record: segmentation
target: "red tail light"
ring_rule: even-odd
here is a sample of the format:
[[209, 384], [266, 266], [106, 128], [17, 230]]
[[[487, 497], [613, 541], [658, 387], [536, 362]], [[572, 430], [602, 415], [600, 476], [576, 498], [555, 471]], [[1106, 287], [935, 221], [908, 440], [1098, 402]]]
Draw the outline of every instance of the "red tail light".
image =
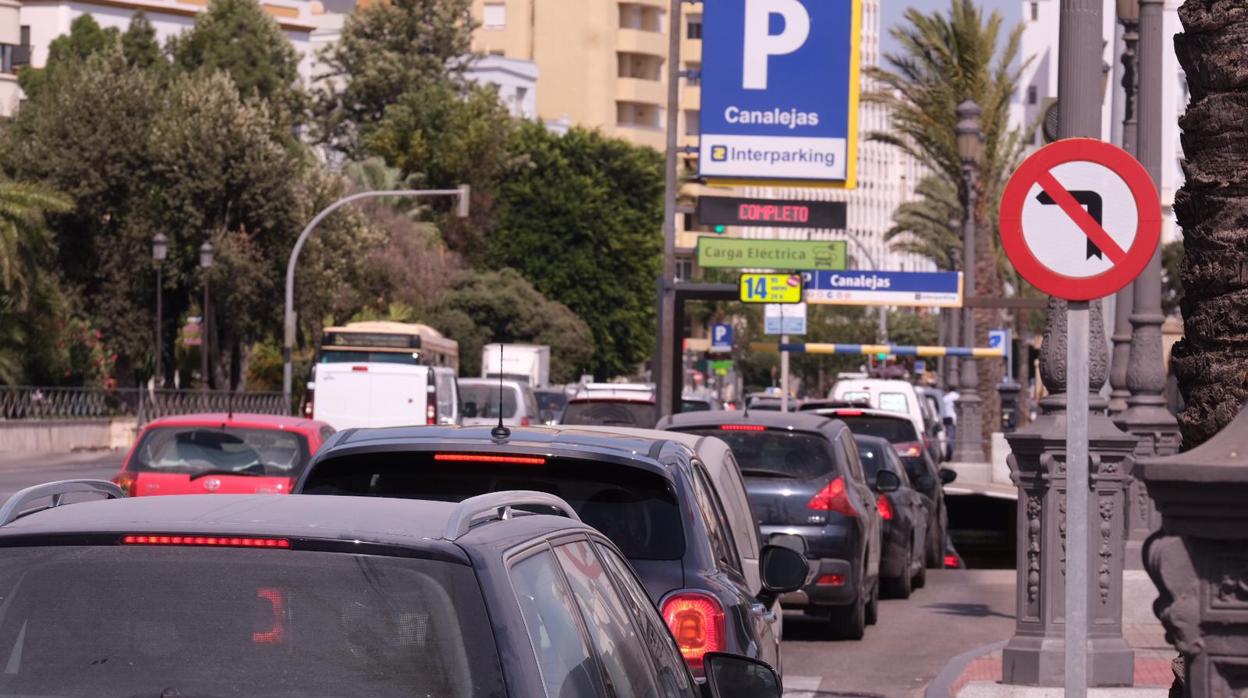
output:
[[920, 457], [923, 452], [923, 444], [919, 442], [905, 442], [893, 444], [895, 451], [899, 457]]
[[844, 478], [838, 477], [831, 482], [811, 499], [807, 505], [809, 509], [820, 511], [831, 511], [854, 517], [858, 515], [849, 501]]
[[734, 424], [724, 425], [720, 426], [720, 430], [733, 431], [765, 431], [766, 426], [760, 425]]
[[895, 513], [892, 505], [886, 494], [881, 494], [877, 501], [877, 506], [881, 519], [888, 521], [893, 519], [895, 514]]
[[164, 545], [187, 546], [231, 547], [265, 548], [274, 549], [290, 549], [290, 544], [288, 539], [220, 536], [196, 536], [148, 534], [146, 535], [127, 535], [122, 538], [122, 543], [130, 545]]
[[816, 581], [816, 586], [843, 586], [844, 582], [844, 576], [839, 574], [823, 574]]
[[433, 425], [437, 423], [437, 416], [436, 403], [431, 399], [427, 405], [426, 413], [427, 423], [429, 425]]
[[860, 416], [864, 413], [862, 410], [850, 409], [842, 409], [834, 411], [837, 416]]
[[352, 372], [368, 372], [369, 369], [367, 365], [357, 365], [352, 367]]
[[944, 555], [944, 566], [947, 568], [957, 568], [961, 567], [959, 558], [955, 555]]
[[662, 614], [677, 643], [683, 657], [692, 669], [701, 670], [704, 656], [707, 652], [723, 651], [725, 647], [724, 628], [724, 611], [718, 600], [708, 595], [694, 592], [682, 592], [668, 598], [663, 605]]
[[547, 460], [543, 457], [515, 456], [508, 456], [476, 454], [444, 453], [434, 454], [434, 461], [451, 462], [505, 463], [511, 464], [544, 465]]
[[530, 420], [526, 415], [525, 417], [521, 417], [520, 422], [520, 426], [526, 427], [530, 425]]
[[137, 492], [137, 474], [129, 471], [123, 470], [111, 480], [116, 484], [129, 496], [136, 496]]

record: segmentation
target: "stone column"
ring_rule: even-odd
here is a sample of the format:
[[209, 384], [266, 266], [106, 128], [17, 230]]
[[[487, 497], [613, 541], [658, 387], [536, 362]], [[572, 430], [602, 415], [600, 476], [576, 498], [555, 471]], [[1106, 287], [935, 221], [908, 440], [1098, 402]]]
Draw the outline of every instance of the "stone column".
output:
[[1248, 411], [1243, 411], [1232, 423], [1200, 447], [1181, 454], [1140, 460], [1139, 475], [1160, 512], [1160, 528], [1144, 544], [1145, 566], [1161, 595], [1153, 608], [1167, 630], [1167, 638], [1182, 655], [1186, 665], [1187, 696], [1203, 698], [1237, 698], [1248, 694]]
[[[1116, 294], [1114, 319], [1113, 342], [1110, 382], [1113, 389], [1110, 395], [1109, 412], [1111, 417], [1116, 418], [1127, 409], [1127, 399], [1130, 395], [1127, 383], [1127, 377], [1131, 335], [1130, 317], [1133, 301], [1133, 287], [1128, 285]], [[1124, 51], [1121, 58], [1123, 68], [1122, 85], [1125, 93], [1122, 138], [1122, 148], [1134, 157], [1137, 151], [1137, 127], [1135, 111], [1136, 71], [1136, 46], [1138, 39], [1138, 21], [1120, 19], [1124, 29]]]
[[[1052, 394], [1040, 401], [1041, 414], [1036, 421], [1005, 437], [1013, 450], [1007, 461], [1018, 488], [1017, 611], [1016, 631], [1003, 652], [1004, 683], [1018, 685], [1063, 686], [1064, 674], [1065, 496], [1066, 492], [1065, 449], [1066, 314], [1064, 302], [1051, 298], [1041, 353], [1041, 379]], [[1090, 303], [1089, 405], [1090, 539], [1088, 560], [1089, 577], [1089, 641], [1088, 678], [1090, 686], [1131, 685], [1134, 672], [1134, 655], [1122, 636], [1122, 572], [1125, 528], [1124, 497], [1133, 465], [1135, 438], [1119, 431], [1105, 414], [1106, 402], [1096, 394], [1107, 378], [1107, 358], [1100, 302]]]

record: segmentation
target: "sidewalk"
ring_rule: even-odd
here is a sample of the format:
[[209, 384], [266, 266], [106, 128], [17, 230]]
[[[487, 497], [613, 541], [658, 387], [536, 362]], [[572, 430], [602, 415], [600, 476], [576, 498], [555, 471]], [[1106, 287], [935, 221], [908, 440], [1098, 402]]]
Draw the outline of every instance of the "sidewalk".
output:
[[[1124, 638], [1135, 652], [1135, 672], [1134, 687], [1127, 689], [1090, 690], [1089, 696], [1129, 696], [1141, 698], [1166, 698], [1173, 679], [1171, 664], [1176, 652], [1165, 640], [1163, 627], [1153, 614], [1151, 605], [1157, 596], [1156, 590], [1144, 571], [1129, 570], [1124, 573], [1123, 626]], [[1057, 697], [1063, 695], [1060, 687], [1046, 690], [1031, 688], [1007, 686], [1002, 683], [1002, 652], [990, 645], [985, 647], [985, 654], [970, 660], [961, 670], [947, 695], [952, 698], [1005, 698], [1015, 696], [1034, 698], [1051, 695]], [[935, 698], [929, 689], [928, 698]]]

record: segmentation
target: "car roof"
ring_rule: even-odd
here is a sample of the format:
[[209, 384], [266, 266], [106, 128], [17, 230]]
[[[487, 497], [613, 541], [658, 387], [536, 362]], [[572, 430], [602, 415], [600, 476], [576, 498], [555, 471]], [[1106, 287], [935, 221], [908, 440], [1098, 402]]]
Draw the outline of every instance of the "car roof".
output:
[[810, 431], [822, 431], [841, 423], [836, 419], [813, 412], [782, 412], [762, 410], [752, 411], [731, 410], [733, 411], [719, 410], [680, 413], [663, 418], [657, 426], [661, 429], [678, 429], [684, 427], [698, 427], [729, 424], [755, 424], [771, 428]]
[[863, 386], [871, 388], [903, 388], [912, 391], [916, 390], [916, 386], [908, 381], [900, 379], [860, 378], [847, 378], [845, 379], [839, 379], [834, 387], [839, 387], [841, 384], [855, 386]]
[[863, 407], [840, 407], [836, 408], [823, 408], [807, 412], [811, 414], [821, 415], [831, 418], [843, 416], [847, 417], [864, 416], [896, 419], [913, 423], [913, 418], [907, 413]]
[[718, 438], [702, 435], [668, 430], [627, 427], [604, 427], [593, 427], [597, 431], [657, 440], [668, 440], [683, 444], [696, 454], [706, 467], [714, 475], [724, 466], [723, 454], [729, 451], [728, 445]]
[[[79, 534], [182, 534], [281, 537], [369, 543], [434, 551], [467, 562], [466, 554], [454, 543], [443, 538], [448, 522], [459, 505], [454, 503], [383, 497], [258, 495], [185, 495], [162, 497], [142, 497], [80, 502], [36, 511], [0, 528], [0, 542], [15, 536], [51, 536]], [[577, 521], [553, 515], [530, 515], [551, 530], [586, 528]], [[487, 526], [476, 526], [472, 532], [483, 531]]]
[[262, 428], [306, 430], [330, 426], [325, 422], [298, 417], [279, 415], [235, 412], [233, 413], [196, 413], [162, 417], [147, 423], [146, 428], [174, 426], [204, 426], [219, 427], [224, 426]]

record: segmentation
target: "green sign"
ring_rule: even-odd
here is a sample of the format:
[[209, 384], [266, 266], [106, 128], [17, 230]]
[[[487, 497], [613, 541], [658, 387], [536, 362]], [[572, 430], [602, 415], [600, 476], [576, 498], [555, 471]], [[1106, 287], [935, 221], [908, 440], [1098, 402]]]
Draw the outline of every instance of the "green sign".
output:
[[726, 376], [733, 368], [733, 360], [712, 360], [707, 362], [710, 369], [715, 375]]
[[847, 241], [807, 241], [724, 238], [699, 235], [697, 247], [697, 264], [703, 268], [736, 268], [794, 270], [800, 271], [815, 270], [846, 270]]

